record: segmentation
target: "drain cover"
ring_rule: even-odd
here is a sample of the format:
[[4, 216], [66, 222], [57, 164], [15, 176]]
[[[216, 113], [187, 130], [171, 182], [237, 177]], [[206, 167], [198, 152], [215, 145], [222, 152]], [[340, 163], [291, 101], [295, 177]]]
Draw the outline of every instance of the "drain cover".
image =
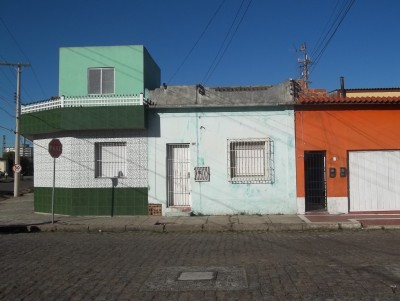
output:
[[217, 273], [208, 271], [206, 272], [182, 272], [178, 278], [178, 280], [183, 281], [187, 281], [187, 280], [191, 281], [208, 280], [212, 280], [216, 278], [216, 274]]
[[243, 267], [238, 267], [198, 266], [176, 266], [174, 267], [161, 267], [154, 270], [147, 278], [140, 290], [143, 291], [188, 291], [211, 290], [225, 290], [229, 291], [246, 289], [248, 287], [246, 275], [245, 271]]

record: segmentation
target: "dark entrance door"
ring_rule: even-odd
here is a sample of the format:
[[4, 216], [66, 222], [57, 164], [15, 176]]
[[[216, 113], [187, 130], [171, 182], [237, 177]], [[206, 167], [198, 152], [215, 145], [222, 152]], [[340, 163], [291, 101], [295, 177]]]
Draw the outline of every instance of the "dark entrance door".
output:
[[322, 211], [326, 210], [326, 151], [305, 151], [304, 155], [305, 177], [305, 210], [308, 211], [322, 210]]

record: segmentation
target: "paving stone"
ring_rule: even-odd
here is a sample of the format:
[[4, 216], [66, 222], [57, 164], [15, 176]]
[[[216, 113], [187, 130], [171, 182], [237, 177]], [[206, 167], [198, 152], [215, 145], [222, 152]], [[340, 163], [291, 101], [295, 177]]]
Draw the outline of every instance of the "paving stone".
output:
[[[0, 235], [0, 280], [0, 300], [195, 300], [395, 300], [391, 286], [400, 287], [400, 233], [396, 230], [386, 231], [282, 232], [165, 232], [161, 233], [149, 231], [116, 233], [110, 232], [46, 232]], [[177, 280], [182, 271], [189, 272], [216, 272], [216, 280]]]
[[202, 232], [203, 230], [203, 224], [179, 224], [181, 225], [173, 224], [166, 224], [164, 230], [164, 231], [169, 232]]
[[232, 231], [268, 231], [269, 229], [269, 225], [265, 223], [265, 224], [252, 223], [250, 224], [233, 224], [232, 227]]

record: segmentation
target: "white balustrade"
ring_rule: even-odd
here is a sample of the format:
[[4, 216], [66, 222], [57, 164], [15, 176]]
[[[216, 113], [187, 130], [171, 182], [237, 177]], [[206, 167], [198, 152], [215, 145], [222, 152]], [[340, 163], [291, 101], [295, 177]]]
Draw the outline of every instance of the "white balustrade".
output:
[[62, 96], [59, 98], [44, 101], [36, 103], [29, 104], [21, 106], [21, 113], [23, 114], [54, 109], [56, 108], [71, 107], [89, 107], [112, 106], [131, 106], [142, 105], [146, 101], [144, 98], [142, 92], [137, 96], [128, 95], [126, 96], [102, 96], [104, 95], [96, 96], [72, 97], [73, 96], [66, 97]]

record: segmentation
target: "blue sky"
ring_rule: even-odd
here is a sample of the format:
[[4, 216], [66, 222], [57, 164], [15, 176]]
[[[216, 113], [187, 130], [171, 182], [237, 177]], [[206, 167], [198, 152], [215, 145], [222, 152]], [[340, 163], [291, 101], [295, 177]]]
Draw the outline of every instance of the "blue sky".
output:
[[[174, 85], [203, 83], [208, 86], [226, 86], [276, 84], [288, 79], [300, 77], [297, 60], [303, 54], [295, 51], [306, 41], [311, 60], [318, 49], [318, 42], [332, 23], [339, 9], [352, 0], [201, 0], [133, 0], [57, 0], [0, 0], [0, 62], [29, 62], [33, 66], [22, 70], [22, 103], [28, 103], [45, 99], [58, 94], [58, 55], [60, 47], [80, 46], [127, 45], [145, 45], [162, 70], [162, 82]], [[376, 87], [398, 87], [400, 64], [399, 46], [400, 22], [398, 16], [400, 12], [400, 0], [357, 0], [343, 21], [310, 75], [311, 87], [332, 90], [339, 87], [339, 77], [344, 75], [347, 88]], [[13, 130], [16, 125], [13, 116], [15, 112], [14, 97], [16, 77], [14, 68], [0, 66], [0, 126]], [[7, 134], [7, 145], [14, 145], [13, 133], [0, 128], [0, 135]], [[223, 55], [218, 55], [220, 47], [230, 42]], [[212, 64], [216, 57], [219, 63], [214, 69]], [[228, 31], [233, 23], [233, 31]], [[221, 5], [213, 20], [212, 18]]]

